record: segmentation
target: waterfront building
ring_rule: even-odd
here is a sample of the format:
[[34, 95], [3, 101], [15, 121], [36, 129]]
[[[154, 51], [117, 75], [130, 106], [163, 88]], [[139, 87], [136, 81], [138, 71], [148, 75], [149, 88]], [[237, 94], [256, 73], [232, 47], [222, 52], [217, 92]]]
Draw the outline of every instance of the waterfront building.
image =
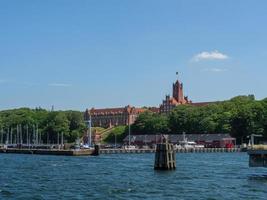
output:
[[[236, 139], [232, 137], [228, 134], [186, 134], [186, 137], [188, 141], [192, 141], [197, 143], [195, 144], [203, 145], [208, 148], [220, 148], [233, 147], [236, 143]], [[149, 145], [149, 146], [162, 142], [162, 136], [163, 135], [160, 134], [156, 135], [131, 135], [130, 138], [131, 144], [134, 145], [140, 146]], [[181, 134], [168, 134], [168, 139], [170, 143], [177, 144], [178, 142], [183, 140], [183, 135]], [[126, 136], [123, 141], [126, 145], [129, 140], [129, 136]]]

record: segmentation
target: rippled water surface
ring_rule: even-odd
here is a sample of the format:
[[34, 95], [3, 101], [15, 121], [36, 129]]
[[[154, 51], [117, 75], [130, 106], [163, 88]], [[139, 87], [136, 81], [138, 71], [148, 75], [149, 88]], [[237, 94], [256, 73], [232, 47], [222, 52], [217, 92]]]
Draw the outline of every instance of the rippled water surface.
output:
[[154, 154], [126, 154], [102, 155], [98, 157], [71, 157], [28, 155], [4, 154], [0, 154], [0, 199], [211, 199], [267, 199], [267, 168], [248, 168], [248, 156], [244, 153], [218, 153], [196, 154], [177, 154], [177, 169], [173, 171], [158, 172], [153, 170]]

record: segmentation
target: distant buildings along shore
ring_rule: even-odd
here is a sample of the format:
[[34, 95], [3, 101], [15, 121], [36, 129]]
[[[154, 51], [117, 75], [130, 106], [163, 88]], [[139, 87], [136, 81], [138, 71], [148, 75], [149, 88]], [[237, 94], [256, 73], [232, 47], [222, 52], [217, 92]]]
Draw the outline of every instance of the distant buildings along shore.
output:
[[105, 128], [117, 126], [122, 125], [130, 125], [134, 123], [138, 116], [142, 113], [146, 111], [151, 111], [155, 113], [165, 114], [169, 114], [176, 106], [188, 104], [198, 106], [203, 106], [209, 104], [213, 102], [202, 102], [194, 103], [186, 96], [184, 96], [183, 88], [183, 84], [178, 79], [173, 85], [172, 98], [170, 95], [166, 95], [166, 96], [162, 103], [159, 107], [141, 108], [136, 108], [129, 105], [124, 107], [114, 108], [107, 108], [97, 109], [93, 108], [89, 109], [86, 109], [84, 116], [87, 121], [91, 118], [93, 127], [101, 127]]

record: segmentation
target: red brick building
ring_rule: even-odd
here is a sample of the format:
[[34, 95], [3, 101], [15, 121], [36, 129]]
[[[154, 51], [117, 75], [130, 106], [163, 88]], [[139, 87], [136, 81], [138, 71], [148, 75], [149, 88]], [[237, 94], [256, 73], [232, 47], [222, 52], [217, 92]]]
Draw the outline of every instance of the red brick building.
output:
[[[186, 139], [187, 137], [188, 141], [193, 141], [197, 143], [195, 144], [200, 144], [206, 146], [204, 147], [213, 148], [233, 148], [236, 144], [236, 139], [230, 136], [230, 134], [186, 134]], [[150, 146], [154, 144], [159, 143], [163, 140], [162, 135], [133, 135], [133, 134], [130, 136], [130, 140], [133, 145], [141, 146], [145, 145], [149, 145]], [[183, 141], [183, 135], [181, 134], [171, 134], [167, 136], [170, 143], [177, 144], [180, 142], [178, 141]], [[127, 144], [129, 140], [129, 136], [126, 136], [123, 141], [126, 145]]]
[[186, 97], [184, 96], [183, 87], [183, 83], [180, 83], [178, 79], [173, 85], [173, 93], [171, 98], [170, 95], [166, 95], [165, 99], [160, 106], [159, 111], [160, 109], [160, 113], [166, 113], [166, 114], [170, 113], [171, 110], [178, 105], [187, 104], [189, 104], [193, 102], [189, 100], [188, 99], [187, 95]]
[[118, 108], [113, 108], [97, 109], [93, 108], [89, 110], [87, 109], [85, 113], [85, 120], [89, 120], [91, 114], [92, 126], [95, 127], [105, 127], [105, 128], [114, 126], [125, 125], [133, 124], [140, 113], [144, 112], [146, 109], [131, 107], [133, 106], [127, 105], [129, 106]]
[[210, 104], [212, 102], [206, 102], [194, 103], [185, 96], [184, 95], [183, 87], [183, 83], [180, 83], [178, 79], [173, 85], [172, 96], [168, 95], [167, 94], [165, 98], [159, 108], [155, 107], [145, 108], [136, 108], [129, 105], [125, 107], [115, 108], [95, 109], [95, 108], [90, 109], [86, 109], [85, 114], [85, 120], [89, 120], [91, 114], [92, 124], [93, 127], [102, 127], [106, 128], [121, 125], [126, 125], [133, 124], [139, 115], [141, 113], [149, 110], [155, 113], [162, 113], [166, 114], [170, 113], [172, 109], [179, 105], [188, 104], [198, 106], [202, 106]]

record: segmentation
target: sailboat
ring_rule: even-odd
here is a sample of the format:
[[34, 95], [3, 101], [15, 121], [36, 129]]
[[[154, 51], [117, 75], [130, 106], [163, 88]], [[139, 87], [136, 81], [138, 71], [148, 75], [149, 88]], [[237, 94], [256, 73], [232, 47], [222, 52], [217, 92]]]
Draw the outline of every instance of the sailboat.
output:
[[124, 146], [124, 149], [129, 150], [137, 149], [138, 148], [134, 145], [131, 145], [131, 132], [130, 121], [129, 123], [129, 130], [128, 134], [129, 132], [128, 139], [129, 137], [128, 145]]
[[175, 145], [175, 148], [178, 149], [187, 149], [200, 148], [204, 148], [204, 145], [200, 145], [193, 141], [188, 141], [188, 139], [186, 137], [185, 133], [183, 133], [183, 139], [182, 141], [178, 141], [178, 144]]
[[[81, 146], [82, 149], [94, 149], [94, 148], [92, 144], [92, 123], [91, 114], [90, 117], [88, 121], [87, 122], [87, 127], [88, 125], [87, 129], [88, 127], [87, 132], [87, 143], [82, 145]], [[89, 135], [88, 133], [88, 128], [89, 130]]]

